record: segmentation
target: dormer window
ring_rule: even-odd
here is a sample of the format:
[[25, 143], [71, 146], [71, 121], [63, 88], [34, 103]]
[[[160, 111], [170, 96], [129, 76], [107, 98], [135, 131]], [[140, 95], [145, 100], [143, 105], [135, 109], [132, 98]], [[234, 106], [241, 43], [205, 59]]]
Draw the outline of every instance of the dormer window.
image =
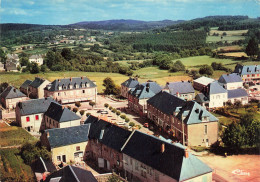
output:
[[58, 90], [62, 90], [62, 88], [59, 84], [58, 86]]
[[84, 87], [84, 83], [83, 85], [81, 81], [80, 86], [82, 88]]

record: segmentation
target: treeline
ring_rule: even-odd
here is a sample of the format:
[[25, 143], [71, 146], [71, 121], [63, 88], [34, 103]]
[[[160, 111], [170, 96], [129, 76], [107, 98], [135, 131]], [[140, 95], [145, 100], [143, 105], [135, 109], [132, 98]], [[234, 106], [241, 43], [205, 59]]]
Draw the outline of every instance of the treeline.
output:
[[134, 50], [141, 51], [145, 51], [149, 52], [154, 51], [163, 51], [180, 52], [181, 49], [186, 48], [186, 49], [195, 48], [201, 46], [205, 46], [206, 40], [206, 32], [204, 31], [182, 31], [180, 32], [168, 32], [158, 33], [150, 32], [139, 34], [134, 34], [122, 36], [120, 38], [120, 42], [124, 45], [132, 45]]

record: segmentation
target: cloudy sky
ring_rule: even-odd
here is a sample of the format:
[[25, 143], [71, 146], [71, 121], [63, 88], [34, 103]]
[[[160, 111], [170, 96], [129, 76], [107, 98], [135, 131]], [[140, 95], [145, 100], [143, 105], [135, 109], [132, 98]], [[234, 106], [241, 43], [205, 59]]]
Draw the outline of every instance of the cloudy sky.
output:
[[23, 23], [46, 24], [68, 24], [83, 21], [92, 21], [114, 19], [125, 19], [148, 20], [162, 20], [166, 19], [175, 20], [186, 20], [213, 15], [247, 15], [250, 17], [256, 17], [260, 16], [260, 0], [0, 0], [0, 23]]

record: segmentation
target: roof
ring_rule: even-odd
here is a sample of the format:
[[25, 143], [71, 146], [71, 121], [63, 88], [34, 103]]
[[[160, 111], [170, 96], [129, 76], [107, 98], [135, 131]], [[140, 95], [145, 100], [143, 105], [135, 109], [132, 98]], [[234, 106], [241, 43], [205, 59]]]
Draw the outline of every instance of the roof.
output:
[[28, 58], [31, 59], [37, 59], [42, 58], [42, 55], [32, 55]]
[[56, 167], [54, 165], [50, 160], [46, 160], [41, 157], [39, 157], [36, 161], [32, 163], [32, 169], [34, 172], [41, 173], [48, 172], [52, 173], [52, 172], [56, 171]]
[[191, 83], [187, 81], [185, 82], [173, 82], [166, 84], [166, 88], [168, 88], [169, 89], [171, 94], [176, 95], [178, 93], [182, 94], [187, 93], [195, 93], [195, 91]]
[[78, 85], [78, 88], [83, 88], [88, 87], [85, 85], [89, 84], [89, 87], [96, 87], [96, 85], [90, 80], [86, 77], [73, 77], [75, 78], [70, 78], [58, 79], [54, 80], [50, 85], [46, 87], [47, 90], [52, 91], [57, 91], [59, 90], [59, 86], [61, 86], [62, 90], [65, 90], [70, 89], [69, 86], [70, 85], [72, 85], [74, 90], [75, 88], [76, 90], [76, 85]]
[[115, 150], [120, 151], [121, 148], [124, 144], [128, 138], [130, 136], [131, 132], [120, 127], [103, 120], [90, 115], [87, 119], [86, 118], [85, 124], [91, 123], [91, 125], [89, 135], [89, 139], [96, 139], [103, 144]]
[[57, 178], [57, 182], [59, 181], [62, 182], [97, 182], [97, 180], [91, 172], [81, 168], [69, 165], [65, 167], [56, 172], [53, 173], [48, 176], [44, 182], [53, 182], [55, 177], [56, 180]]
[[214, 79], [203, 76], [193, 81], [199, 83], [203, 85], [207, 85], [215, 81]]
[[235, 68], [234, 73], [237, 73], [241, 75], [254, 74], [260, 74], [260, 65], [237, 65]]
[[7, 59], [19, 59], [18, 55], [16, 54], [8, 54], [6, 55]]
[[221, 83], [225, 83], [223, 84], [230, 83], [239, 82], [243, 82], [240, 76], [236, 73], [231, 73], [233, 74], [224, 74], [220, 77], [218, 81]]
[[38, 77], [34, 77], [36, 78], [31, 82], [29, 86], [31, 86], [35, 88], [37, 88], [43, 83], [47, 80], [43, 79], [42, 79]]
[[82, 118], [67, 108], [65, 106], [63, 109], [62, 105], [59, 104], [55, 102], [51, 102], [51, 103], [48, 108], [46, 112], [45, 111], [45, 115], [61, 123], [61, 122], [65, 122], [70, 121], [81, 119]]
[[202, 93], [200, 93], [196, 95], [195, 100], [199, 103], [209, 103], [209, 98]]
[[173, 115], [173, 114], [176, 110], [177, 107], [182, 107], [186, 102], [182, 99], [178, 97], [172, 95], [164, 91], [163, 91], [161, 92], [160, 92], [148, 100], [147, 99], [147, 103], [153, 106], [162, 112], [167, 114], [169, 115]]
[[140, 99], [145, 99], [153, 97], [154, 95], [160, 92], [162, 88], [155, 82], [145, 82], [147, 83], [140, 84], [135, 87], [135, 88], [130, 90], [129, 93], [130, 94]]
[[52, 98], [48, 97], [50, 98], [36, 99], [32, 99], [27, 101], [19, 102], [17, 106], [20, 110], [20, 112], [21, 116], [34, 114], [41, 113], [45, 113], [50, 105], [52, 103], [50, 102], [55, 102]]
[[20, 87], [20, 88], [27, 89], [30, 84], [32, 81], [30, 80], [26, 80]]
[[129, 78], [129, 79], [122, 83], [121, 85], [129, 88], [134, 88], [140, 83], [136, 80], [138, 79], [133, 78]]
[[222, 87], [219, 83], [218, 81], [215, 81], [213, 82], [208, 85], [209, 89], [209, 93], [207, 94], [216, 94], [223, 93], [227, 93], [227, 90]]
[[7, 87], [1, 94], [0, 97], [6, 99], [18, 98], [22, 97], [26, 97], [26, 95], [21, 92], [17, 89], [12, 86]]
[[[124, 147], [122, 151], [125, 154], [167, 175], [178, 181], [182, 181], [199, 176], [203, 174], [212, 172], [211, 168], [190, 153], [189, 154], [188, 158], [185, 158], [185, 150], [177, 145], [172, 144], [159, 139], [153, 136], [140, 132], [136, 130], [131, 136], [127, 143]], [[165, 151], [161, 153], [161, 147], [163, 143], [165, 147]]]
[[80, 143], [88, 141], [88, 137], [90, 128], [90, 124], [86, 124], [78, 126], [63, 128], [57, 128], [49, 129], [45, 130], [45, 133], [49, 133], [49, 135], [48, 140], [51, 148], [55, 148], [63, 146], [65, 146], [73, 144]]
[[238, 89], [230, 90], [228, 90], [228, 97], [229, 99], [232, 98], [247, 97], [248, 95], [247, 91], [245, 89], [239, 88]]

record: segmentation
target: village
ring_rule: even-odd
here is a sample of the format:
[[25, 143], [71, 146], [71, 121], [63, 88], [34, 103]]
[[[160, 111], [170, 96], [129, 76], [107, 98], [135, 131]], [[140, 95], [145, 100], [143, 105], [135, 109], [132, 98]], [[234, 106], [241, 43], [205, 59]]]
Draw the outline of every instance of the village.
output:
[[[248, 180], [250, 176], [239, 176], [239, 178], [216, 172], [209, 161], [201, 159], [202, 154], [193, 149], [197, 147], [203, 147], [208, 148], [221, 142], [219, 134], [219, 120], [215, 113], [219, 109], [232, 105], [241, 107], [249, 105], [260, 97], [260, 65], [250, 65], [246, 66], [237, 66], [233, 73], [221, 75], [218, 81], [204, 76], [194, 80], [181, 80], [177, 82], [167, 82], [163, 86], [152, 80], [140, 83], [137, 77], [131, 77], [121, 84], [121, 99], [98, 93], [96, 82], [85, 76], [79, 77], [59, 78], [51, 82], [46, 79], [37, 77], [33, 80], [25, 80], [19, 88], [9, 85], [0, 95], [1, 106], [0, 119], [6, 126], [14, 125], [22, 128], [39, 141], [40, 145], [45, 147], [51, 154], [51, 158], [47, 160], [40, 157], [34, 170], [37, 181], [52, 181], [57, 178], [61, 179], [69, 171], [74, 174], [73, 179], [82, 178], [86, 176], [93, 181], [106, 181], [110, 175], [115, 175], [123, 181], [211, 181]], [[252, 176], [257, 171], [251, 171]]]

